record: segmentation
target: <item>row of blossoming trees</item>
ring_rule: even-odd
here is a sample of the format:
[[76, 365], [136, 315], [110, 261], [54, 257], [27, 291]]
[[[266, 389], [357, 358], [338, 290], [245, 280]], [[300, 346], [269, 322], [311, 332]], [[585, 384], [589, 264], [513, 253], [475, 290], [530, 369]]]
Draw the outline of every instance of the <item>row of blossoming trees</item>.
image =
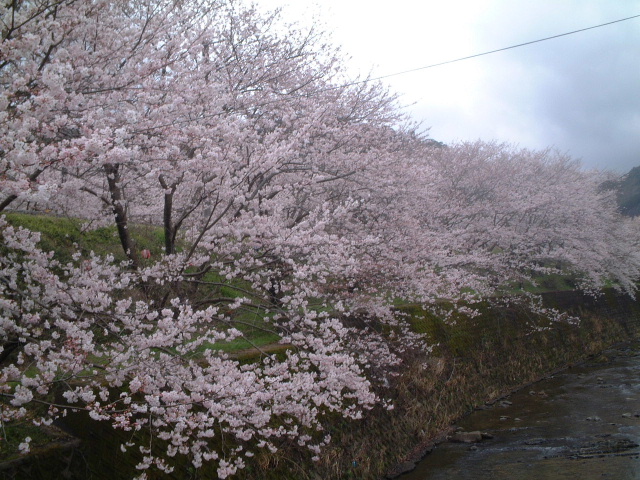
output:
[[[0, 216], [0, 392], [3, 424], [27, 416], [31, 406], [43, 405], [34, 421], [47, 424], [70, 408], [84, 409], [92, 419], [112, 422], [115, 428], [149, 431], [164, 441], [163, 453], [139, 447], [146, 457], [138, 467], [168, 469], [175, 454], [187, 455], [196, 467], [214, 461], [221, 479], [243, 467], [258, 448], [276, 449], [281, 439], [293, 439], [316, 454], [331, 439], [323, 429], [323, 415], [334, 412], [354, 419], [383, 399], [379, 387], [400, 368], [403, 350], [426, 346], [391, 309], [395, 297], [430, 305], [440, 297], [468, 306], [516, 282], [558, 271], [575, 275], [586, 289], [598, 289], [608, 281], [633, 294], [640, 267], [638, 223], [620, 218], [611, 195], [599, 189], [601, 174], [583, 171], [578, 164], [556, 153], [518, 150], [508, 146], [481, 142], [442, 146], [425, 138], [398, 111], [395, 98], [376, 82], [350, 82], [339, 56], [320, 33], [283, 25], [276, 13], [265, 14], [231, 0], [22, 0], [0, 4], [0, 213], [36, 203], [55, 213], [115, 225], [127, 262], [79, 253], [67, 264], [38, 247], [39, 234], [15, 227]], [[242, 363], [214, 348], [239, 337], [250, 318], [280, 339], [282, 352]], [[131, 226], [143, 222], [163, 226], [165, 251], [149, 254], [131, 235]]]

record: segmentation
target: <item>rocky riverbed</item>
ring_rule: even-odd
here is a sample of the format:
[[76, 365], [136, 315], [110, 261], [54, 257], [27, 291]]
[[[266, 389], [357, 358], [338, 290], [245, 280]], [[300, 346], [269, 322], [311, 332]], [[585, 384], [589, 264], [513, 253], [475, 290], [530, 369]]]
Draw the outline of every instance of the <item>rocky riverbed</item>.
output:
[[585, 480], [605, 478], [619, 480], [640, 479], [640, 342], [608, 350], [585, 363], [553, 376], [489, 405], [485, 405], [461, 421], [448, 441], [440, 444], [410, 473], [400, 476], [401, 480], [499, 479], [540, 480], [580, 479]]

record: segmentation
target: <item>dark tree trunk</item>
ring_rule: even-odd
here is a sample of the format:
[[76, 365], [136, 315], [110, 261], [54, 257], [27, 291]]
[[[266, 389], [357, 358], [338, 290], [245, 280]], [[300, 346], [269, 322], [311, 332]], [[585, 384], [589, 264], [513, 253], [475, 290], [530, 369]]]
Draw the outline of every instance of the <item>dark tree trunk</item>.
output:
[[131, 237], [128, 227], [127, 209], [124, 205], [124, 197], [120, 180], [119, 165], [106, 164], [104, 167], [107, 177], [112, 210], [115, 218], [119, 238], [123, 249], [133, 268], [137, 269], [139, 265], [137, 254], [134, 243]]
[[175, 243], [177, 228], [172, 220], [173, 204], [173, 198], [178, 184], [174, 183], [169, 187], [163, 175], [160, 175], [159, 180], [160, 184], [165, 191], [164, 198], [163, 225], [164, 225], [165, 253], [168, 255], [176, 253]]

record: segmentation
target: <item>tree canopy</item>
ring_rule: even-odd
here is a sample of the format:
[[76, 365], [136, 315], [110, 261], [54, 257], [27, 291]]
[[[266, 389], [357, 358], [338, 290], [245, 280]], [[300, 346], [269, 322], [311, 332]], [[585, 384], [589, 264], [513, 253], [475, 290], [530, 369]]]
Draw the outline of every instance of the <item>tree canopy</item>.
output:
[[[400, 113], [395, 96], [378, 82], [352, 81], [339, 54], [322, 32], [283, 25], [277, 12], [266, 13], [236, 1], [165, 0], [28, 0], [0, 5], [0, 212], [37, 206], [53, 213], [83, 219], [95, 226], [115, 224], [126, 261], [78, 251], [69, 263], [38, 247], [39, 233], [16, 227], [0, 216], [0, 390], [3, 423], [25, 416], [33, 404], [49, 406], [36, 423], [48, 423], [68, 409], [85, 409], [92, 419], [129, 431], [146, 429], [166, 443], [162, 456], [138, 445], [145, 457], [139, 468], [169, 471], [175, 454], [187, 455], [196, 467], [215, 461], [221, 479], [244, 467], [258, 448], [277, 449], [277, 439], [291, 438], [317, 455], [331, 437], [323, 429], [323, 416], [336, 413], [355, 420], [376, 404], [386, 404], [383, 386], [401, 370], [404, 351], [429, 348], [393, 308], [397, 298], [432, 306], [443, 297], [465, 308], [540, 274], [572, 273], [581, 287], [593, 291], [609, 283], [633, 295], [640, 268], [638, 221], [619, 216], [612, 194], [599, 188], [604, 174], [584, 171], [577, 162], [551, 151], [530, 151], [490, 142], [438, 145]], [[244, 336], [248, 327], [272, 334], [280, 348], [247, 362], [225, 353], [224, 345]], [[162, 226], [164, 250], [154, 251], [132, 239], [131, 226], [140, 223]], [[62, 392], [65, 404], [52, 401], [52, 392]], [[234, 439], [230, 447], [216, 441], [223, 435]]]

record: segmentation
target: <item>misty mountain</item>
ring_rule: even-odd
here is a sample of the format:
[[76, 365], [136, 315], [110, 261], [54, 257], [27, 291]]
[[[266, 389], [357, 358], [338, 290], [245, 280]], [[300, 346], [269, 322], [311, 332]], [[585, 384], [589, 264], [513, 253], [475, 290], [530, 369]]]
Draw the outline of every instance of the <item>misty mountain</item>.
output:
[[617, 190], [617, 198], [620, 211], [625, 215], [630, 216], [636, 216], [640, 215], [640, 167], [635, 167], [617, 181], [607, 182], [603, 187]]

